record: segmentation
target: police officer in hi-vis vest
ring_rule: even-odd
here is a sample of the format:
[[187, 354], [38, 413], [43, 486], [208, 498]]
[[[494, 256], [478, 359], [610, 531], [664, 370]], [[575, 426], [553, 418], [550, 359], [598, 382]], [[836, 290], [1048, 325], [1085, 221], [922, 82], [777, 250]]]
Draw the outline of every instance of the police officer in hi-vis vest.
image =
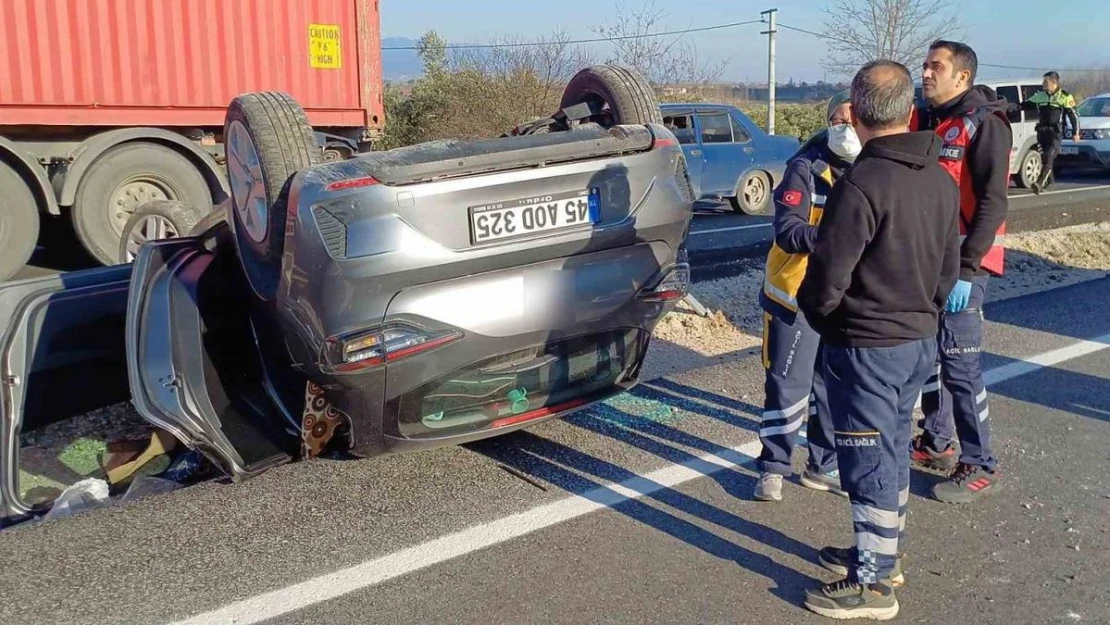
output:
[[788, 162], [786, 173], [775, 194], [774, 240], [766, 262], [764, 287], [759, 300], [764, 311], [763, 362], [765, 370], [765, 401], [760, 430], [762, 451], [759, 457], [761, 476], [755, 487], [753, 498], [764, 501], [781, 501], [783, 478], [793, 474], [791, 457], [801, 426], [808, 416], [807, 437], [810, 458], [800, 480], [806, 487], [842, 495], [825, 389], [820, 373], [815, 373], [815, 363], [820, 363], [820, 338], [797, 309], [796, 294], [806, 271], [808, 254], [813, 250], [825, 200], [834, 182], [860, 152], [860, 144], [850, 123], [850, 91], [845, 89], [828, 102], [826, 119], [829, 126], [809, 139]]
[[[914, 462], [951, 473], [949, 479], [935, 486], [933, 494], [938, 500], [964, 504], [998, 488], [997, 460], [992, 452], [988, 402], [980, 361], [983, 332], [983, 305], [989, 275], [1002, 276], [1004, 260], [1003, 240], [1008, 206], [1007, 193], [1012, 132], [1006, 114], [1006, 102], [987, 87], [973, 87], [977, 69], [977, 54], [964, 43], [939, 40], [931, 45], [923, 67], [922, 93], [930, 107], [917, 116], [944, 141], [939, 163], [950, 173], [958, 185], [961, 200], [960, 221], [961, 254], [959, 280], [950, 295], [939, 325], [937, 373], [923, 389], [922, 406], [925, 413], [924, 433], [912, 441]], [[958, 457], [953, 443], [958, 440], [961, 449]]]
[[[1043, 88], [1021, 104], [1021, 109], [1032, 112], [1038, 112], [1037, 137], [1042, 156], [1042, 174], [1030, 188], [1037, 194], [1048, 187], [1052, 180], [1055, 160], [1060, 150], [1061, 139], [1067, 135], [1077, 142], [1080, 138], [1079, 118], [1075, 111], [1076, 105], [1074, 97], [1066, 91], [1060, 88], [1060, 79], [1057, 72], [1051, 71], [1044, 74], [1042, 84]], [[1067, 134], [1065, 120], [1070, 125], [1071, 133]]]

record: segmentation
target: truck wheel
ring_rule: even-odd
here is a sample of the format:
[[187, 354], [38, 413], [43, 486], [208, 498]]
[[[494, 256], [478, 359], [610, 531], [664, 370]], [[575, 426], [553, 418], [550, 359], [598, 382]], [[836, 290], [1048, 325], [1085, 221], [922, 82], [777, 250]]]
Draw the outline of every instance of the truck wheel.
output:
[[86, 171], [79, 184], [71, 216], [77, 237], [93, 257], [104, 265], [117, 263], [121, 239], [128, 220], [141, 205], [154, 200], [176, 200], [208, 212], [212, 207], [211, 192], [203, 175], [188, 159], [172, 149], [152, 143], [136, 142], [122, 144], [105, 151]]
[[604, 127], [624, 124], [635, 125], [653, 123], [662, 124], [662, 115], [657, 99], [651, 86], [635, 69], [619, 65], [605, 64], [584, 68], [573, 76], [564, 90], [560, 107], [565, 108], [579, 103], [592, 101], [601, 105], [609, 114], [606, 119], [599, 122]]
[[40, 227], [39, 211], [34, 196], [26, 183], [18, 173], [0, 161], [0, 281], [6, 281], [18, 272], [30, 259], [36, 246]]
[[125, 224], [120, 242], [117, 263], [127, 264], [132, 263], [143, 243], [187, 235], [203, 216], [196, 210], [181, 202], [172, 200], [155, 200], [144, 204], [138, 208]]
[[734, 209], [747, 215], [762, 215], [767, 213], [771, 204], [772, 189], [770, 179], [764, 172], [757, 171], [748, 173], [742, 178], [735, 195], [729, 199]]
[[303, 110], [290, 95], [280, 92], [260, 92], [240, 95], [231, 101], [226, 114], [224, 132], [232, 213], [232, 224], [244, 269], [256, 293], [265, 300], [270, 299], [276, 291], [286, 228], [288, 184], [298, 171], [321, 162], [322, 152], [316, 143], [314, 133]]
[[1030, 148], [1021, 159], [1019, 167], [1019, 172], [1014, 176], [1016, 184], [1023, 188], [1031, 188], [1032, 184], [1041, 176], [1043, 166], [1040, 152], [1034, 148]]

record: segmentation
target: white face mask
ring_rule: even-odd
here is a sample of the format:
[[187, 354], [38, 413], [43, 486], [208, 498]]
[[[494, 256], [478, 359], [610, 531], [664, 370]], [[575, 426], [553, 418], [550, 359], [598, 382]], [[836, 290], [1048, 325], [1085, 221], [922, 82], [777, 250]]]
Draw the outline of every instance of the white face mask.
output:
[[860, 141], [853, 127], [849, 124], [839, 124], [828, 127], [828, 145], [831, 151], [842, 158], [850, 162], [855, 160], [862, 148]]

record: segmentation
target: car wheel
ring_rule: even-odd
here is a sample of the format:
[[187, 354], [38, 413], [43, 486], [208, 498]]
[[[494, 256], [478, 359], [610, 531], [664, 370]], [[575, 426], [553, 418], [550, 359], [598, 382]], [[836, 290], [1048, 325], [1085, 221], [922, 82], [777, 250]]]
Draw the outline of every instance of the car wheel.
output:
[[1030, 148], [1021, 159], [1018, 174], [1015, 176], [1017, 185], [1024, 188], [1030, 188], [1039, 178], [1042, 172], [1042, 166], [1041, 154], [1037, 149]]
[[734, 197], [729, 198], [734, 209], [747, 215], [762, 215], [767, 213], [771, 204], [772, 187], [769, 177], [763, 172], [751, 172], [742, 178]]
[[321, 163], [322, 155], [304, 111], [290, 95], [280, 92], [259, 92], [240, 95], [231, 101], [226, 114], [224, 130], [228, 178], [231, 200], [231, 221], [241, 261], [253, 289], [264, 300], [270, 300], [276, 291], [286, 228], [288, 184], [299, 170]]
[[653, 90], [645, 78], [634, 69], [620, 65], [605, 64], [583, 68], [571, 78], [563, 92], [560, 108], [564, 108], [585, 102], [592, 102], [601, 106], [604, 113], [598, 121], [604, 127], [623, 124], [634, 125], [653, 123], [662, 124], [662, 114]]
[[187, 235], [203, 216], [198, 211], [179, 201], [156, 200], [144, 204], [137, 209], [125, 225], [119, 247], [118, 263], [127, 264], [132, 262], [143, 244], [149, 241], [167, 239]]
[[137, 142], [119, 145], [104, 152], [85, 173], [80, 181], [71, 214], [74, 229], [79, 239], [91, 255], [105, 266], [116, 263], [125, 225], [135, 211], [146, 202], [157, 200], [176, 200], [203, 209], [210, 209], [212, 205], [211, 191], [204, 177], [194, 164], [174, 150], [157, 144]]
[[40, 218], [36, 201], [27, 184], [17, 172], [0, 161], [0, 281], [7, 280], [17, 273], [30, 259], [36, 246], [40, 228]]

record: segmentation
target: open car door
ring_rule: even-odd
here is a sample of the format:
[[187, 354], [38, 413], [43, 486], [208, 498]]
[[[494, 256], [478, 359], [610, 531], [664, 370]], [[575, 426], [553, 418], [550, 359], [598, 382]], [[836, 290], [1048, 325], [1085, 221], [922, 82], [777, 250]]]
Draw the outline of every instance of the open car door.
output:
[[305, 382], [287, 364], [263, 359], [278, 350], [259, 350], [259, 344], [280, 344], [265, 327], [258, 326], [251, 318], [250, 288], [246, 283], [225, 221], [202, 234], [146, 243], [135, 258], [127, 311], [126, 348], [130, 384], [135, 408], [146, 420], [170, 432], [187, 445], [199, 449], [234, 479], [246, 478], [298, 456], [300, 446], [300, 419], [303, 411]]
[[0, 475], [0, 525], [20, 520], [47, 509], [66, 488], [99, 472], [104, 441], [114, 433], [142, 423], [125, 406], [129, 397], [125, 345], [125, 321], [131, 266], [123, 265], [0, 284], [0, 365], [2, 372]]

